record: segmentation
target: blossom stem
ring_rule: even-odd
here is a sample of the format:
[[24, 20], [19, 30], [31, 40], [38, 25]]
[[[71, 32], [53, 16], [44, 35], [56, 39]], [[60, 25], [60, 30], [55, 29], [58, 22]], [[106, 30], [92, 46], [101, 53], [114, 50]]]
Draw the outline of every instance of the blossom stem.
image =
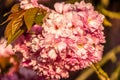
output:
[[98, 76], [100, 80], [110, 80], [110, 79], [107, 74], [99, 65], [100, 64], [92, 64], [92, 68], [94, 69]]

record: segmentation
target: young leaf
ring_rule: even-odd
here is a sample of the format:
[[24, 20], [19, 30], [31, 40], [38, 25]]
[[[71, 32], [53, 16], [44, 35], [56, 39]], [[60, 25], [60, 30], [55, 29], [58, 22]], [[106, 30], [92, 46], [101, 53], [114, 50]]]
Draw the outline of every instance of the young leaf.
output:
[[11, 12], [14, 13], [19, 11], [20, 9], [19, 5], [20, 6], [19, 2], [18, 4], [13, 5], [12, 9], [11, 7]]
[[37, 15], [35, 19], [35, 23], [39, 25], [42, 25], [43, 20], [44, 16], [45, 15]]
[[10, 21], [7, 26], [4, 33], [5, 37], [8, 38], [10, 34], [11, 36], [12, 34], [12, 21]]
[[10, 11], [6, 13], [2, 16], [5, 17], [11, 13]]
[[22, 28], [20, 29], [13, 35], [9, 35], [8, 39], [8, 43], [6, 44], [9, 44], [15, 40], [22, 34], [24, 33], [26, 29]]
[[[13, 15], [16, 15], [17, 13], [20, 10], [19, 6], [20, 6], [19, 3], [14, 5], [15, 5], [12, 7], [10, 12], [8, 12], [3, 15], [4, 17], [10, 14], [10, 16], [7, 18], [8, 19], [3, 22], [0, 25], [2, 25], [8, 22], [9, 20], [11, 20], [14, 16]], [[10, 14], [12, 12], [13, 14]], [[15, 13], [15, 14], [14, 14]]]
[[[10, 22], [7, 26], [5, 31], [5, 36], [8, 37], [8, 35], [12, 34], [12, 35], [17, 32], [16, 32], [22, 25], [23, 24], [23, 20], [22, 20], [23, 19], [24, 12], [19, 12], [19, 14], [16, 14], [13, 19]], [[7, 31], [8, 28], [8, 31]], [[11, 28], [11, 29], [10, 29]], [[9, 30], [10, 30], [10, 31]], [[9, 32], [8, 31], [9, 31]]]
[[17, 38], [15, 37], [14, 39], [14, 37], [19, 30], [22, 26], [23, 24], [23, 19], [24, 13], [25, 12], [21, 11], [15, 15], [13, 19], [9, 22], [5, 30], [5, 34], [4, 32], [6, 38], [8, 39], [8, 43], [13, 42], [11, 41]]
[[27, 27], [28, 32], [31, 28], [34, 22], [36, 16], [39, 10], [39, 8], [32, 8], [28, 9], [25, 13], [24, 18], [24, 20]]
[[13, 19], [14, 17], [24, 12], [24, 10], [21, 10], [21, 11], [13, 13], [8, 16], [7, 20], [6, 20], [0, 24], [1, 25], [2, 25]]
[[12, 20], [13, 21], [12, 24], [12, 34], [16, 33], [16, 32], [23, 24], [23, 17], [24, 13], [23, 13], [19, 15]]
[[9, 12], [5, 14], [5, 16], [9, 14], [10, 14], [7, 19], [8, 20], [6, 20], [0, 24], [1, 25], [2, 25], [6, 23], [12, 19], [16, 14], [13, 16], [14, 15], [9, 13], [11, 12]]

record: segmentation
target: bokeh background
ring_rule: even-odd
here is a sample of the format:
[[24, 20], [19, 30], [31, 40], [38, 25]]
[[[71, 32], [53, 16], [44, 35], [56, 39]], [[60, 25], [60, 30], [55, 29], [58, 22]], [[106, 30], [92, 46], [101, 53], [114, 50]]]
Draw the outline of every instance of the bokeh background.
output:
[[[111, 79], [112, 80], [120, 80], [120, 49], [120, 0], [86, 0], [84, 1], [92, 3], [95, 7], [95, 9], [99, 11], [101, 13], [106, 16], [106, 18], [103, 25], [104, 25], [104, 32], [106, 37], [106, 41], [103, 54], [103, 58], [101, 62], [99, 62], [99, 63], [104, 71], [106, 72]], [[86, 69], [74, 72], [70, 72], [70, 77], [67, 79], [60, 79], [63, 80], [99, 80], [99, 79], [96, 74], [91, 68], [88, 68]], [[0, 0], [0, 23], [1, 23], [7, 19], [7, 16], [5, 17], [2, 16], [7, 12], [9, 12], [11, 8], [14, 4], [20, 2], [17, 0]], [[39, 0], [39, 3], [43, 4], [51, 8], [53, 8], [53, 6], [55, 2], [61, 2], [63, 1], [73, 3], [76, 1], [81, 1], [79, 0]], [[3, 24], [5, 25], [0, 26], [0, 38], [4, 36], [4, 31], [7, 24]], [[37, 78], [33, 78], [33, 79], [28, 78], [24, 80], [38, 80]], [[22, 71], [21, 73], [18, 75], [22, 75]], [[25, 69], [24, 71], [29, 71]], [[0, 76], [2, 76], [1, 74]], [[20, 80], [22, 80], [21, 78]]]

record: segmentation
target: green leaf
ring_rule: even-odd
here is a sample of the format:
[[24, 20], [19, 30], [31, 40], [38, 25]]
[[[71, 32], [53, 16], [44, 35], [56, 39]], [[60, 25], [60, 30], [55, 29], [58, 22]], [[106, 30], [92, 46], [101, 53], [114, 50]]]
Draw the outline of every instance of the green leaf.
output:
[[14, 13], [19, 11], [20, 9], [20, 4], [19, 3], [12, 6], [14, 7], [11, 8], [11, 12]]
[[[5, 34], [4, 32], [6, 38], [8, 39], [8, 44], [12, 42], [12, 40], [13, 40], [17, 39], [15, 38], [18, 37], [18, 33], [21, 28], [23, 24], [24, 11], [18, 11], [20, 12], [16, 14], [13, 18], [8, 24], [5, 30]], [[19, 34], [20, 34], [20, 33], [19, 32]], [[16, 37], [16, 35], [17, 35], [17, 36]]]
[[6, 23], [12, 19], [16, 14], [13, 16], [13, 14], [11, 14], [9, 12], [4, 15], [5, 16], [9, 14], [11, 15], [8, 16], [7, 20], [6, 20], [0, 24], [1, 25], [5, 24]]
[[24, 13], [21, 14], [17, 16], [17, 17], [12, 20], [13, 21], [12, 24], [12, 34], [16, 33], [16, 32], [23, 24], [23, 19]]
[[12, 21], [10, 21], [7, 26], [5, 30], [5, 33], [4, 34], [6, 38], [8, 38], [10, 34], [11, 36], [12, 34]]
[[10, 11], [6, 13], [2, 16], [5, 17], [11, 13]]
[[24, 12], [22, 11], [20, 11], [18, 15], [17, 13], [13, 18], [8, 24], [5, 30], [5, 36], [7, 39], [9, 35], [14, 35], [19, 28], [23, 25], [23, 18]]
[[35, 23], [39, 25], [42, 25], [43, 21], [44, 15], [37, 15], [35, 19]]
[[9, 35], [8, 39], [8, 43], [6, 44], [9, 44], [15, 40], [22, 34], [27, 30], [25, 28], [21, 28], [13, 35]]
[[35, 20], [35, 18], [39, 10], [39, 8], [32, 8], [28, 9], [25, 13], [24, 18], [25, 23], [27, 27], [28, 32], [31, 28]]
[[43, 25], [41, 24], [45, 21], [43, 20], [48, 17], [49, 14], [50, 13], [45, 10], [40, 8], [38, 14], [36, 15], [35, 22], [36, 24]]
[[15, 18], [15, 16], [17, 16], [24, 12], [24, 10], [21, 10], [21, 11], [13, 13], [8, 16], [7, 20], [6, 20], [0, 24], [1, 25], [2, 25]]

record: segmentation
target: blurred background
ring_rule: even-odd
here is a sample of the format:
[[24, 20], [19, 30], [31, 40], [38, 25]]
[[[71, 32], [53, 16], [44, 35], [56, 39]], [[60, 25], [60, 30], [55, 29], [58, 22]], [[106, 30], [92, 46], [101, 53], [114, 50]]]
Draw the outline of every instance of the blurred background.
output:
[[[103, 24], [105, 29], [104, 30], [105, 35], [106, 37], [106, 41], [104, 49], [103, 58], [101, 62], [99, 62], [99, 63], [104, 71], [107, 72], [108, 76], [112, 79], [110, 80], [120, 80], [120, 48], [120, 0], [86, 0], [84, 1], [92, 3], [95, 7], [95, 9], [101, 13], [106, 16], [106, 17]], [[63, 80], [99, 80], [99, 79], [96, 74], [91, 68], [88, 68], [86, 69], [74, 72], [70, 72], [70, 77], [67, 79], [60, 79]], [[11, 8], [14, 4], [20, 2], [17, 0], [0, 0], [0, 23], [1, 23], [7, 19], [7, 16], [5, 17], [2, 16], [7, 12], [9, 12]], [[53, 4], [56, 2], [61, 2], [63, 1], [73, 3], [81, 0], [39, 0], [39, 3], [41, 3], [51, 8], [53, 8]], [[0, 37], [4, 36], [4, 32], [6, 25], [5, 23], [4, 25], [0, 26]], [[27, 78], [25, 77], [27, 76], [23, 76], [27, 79], [19, 79], [22, 80], [40, 80], [36, 78], [33, 79], [29, 78]], [[23, 77], [22, 72], [22, 71], [19, 73], [20, 77]], [[27, 70], [22, 68], [21, 70], [25, 70], [29, 72], [31, 70]], [[3, 76], [1, 73], [0, 77]], [[5, 80], [7, 80], [6, 78]], [[33, 73], [34, 75], [34, 72]]]

